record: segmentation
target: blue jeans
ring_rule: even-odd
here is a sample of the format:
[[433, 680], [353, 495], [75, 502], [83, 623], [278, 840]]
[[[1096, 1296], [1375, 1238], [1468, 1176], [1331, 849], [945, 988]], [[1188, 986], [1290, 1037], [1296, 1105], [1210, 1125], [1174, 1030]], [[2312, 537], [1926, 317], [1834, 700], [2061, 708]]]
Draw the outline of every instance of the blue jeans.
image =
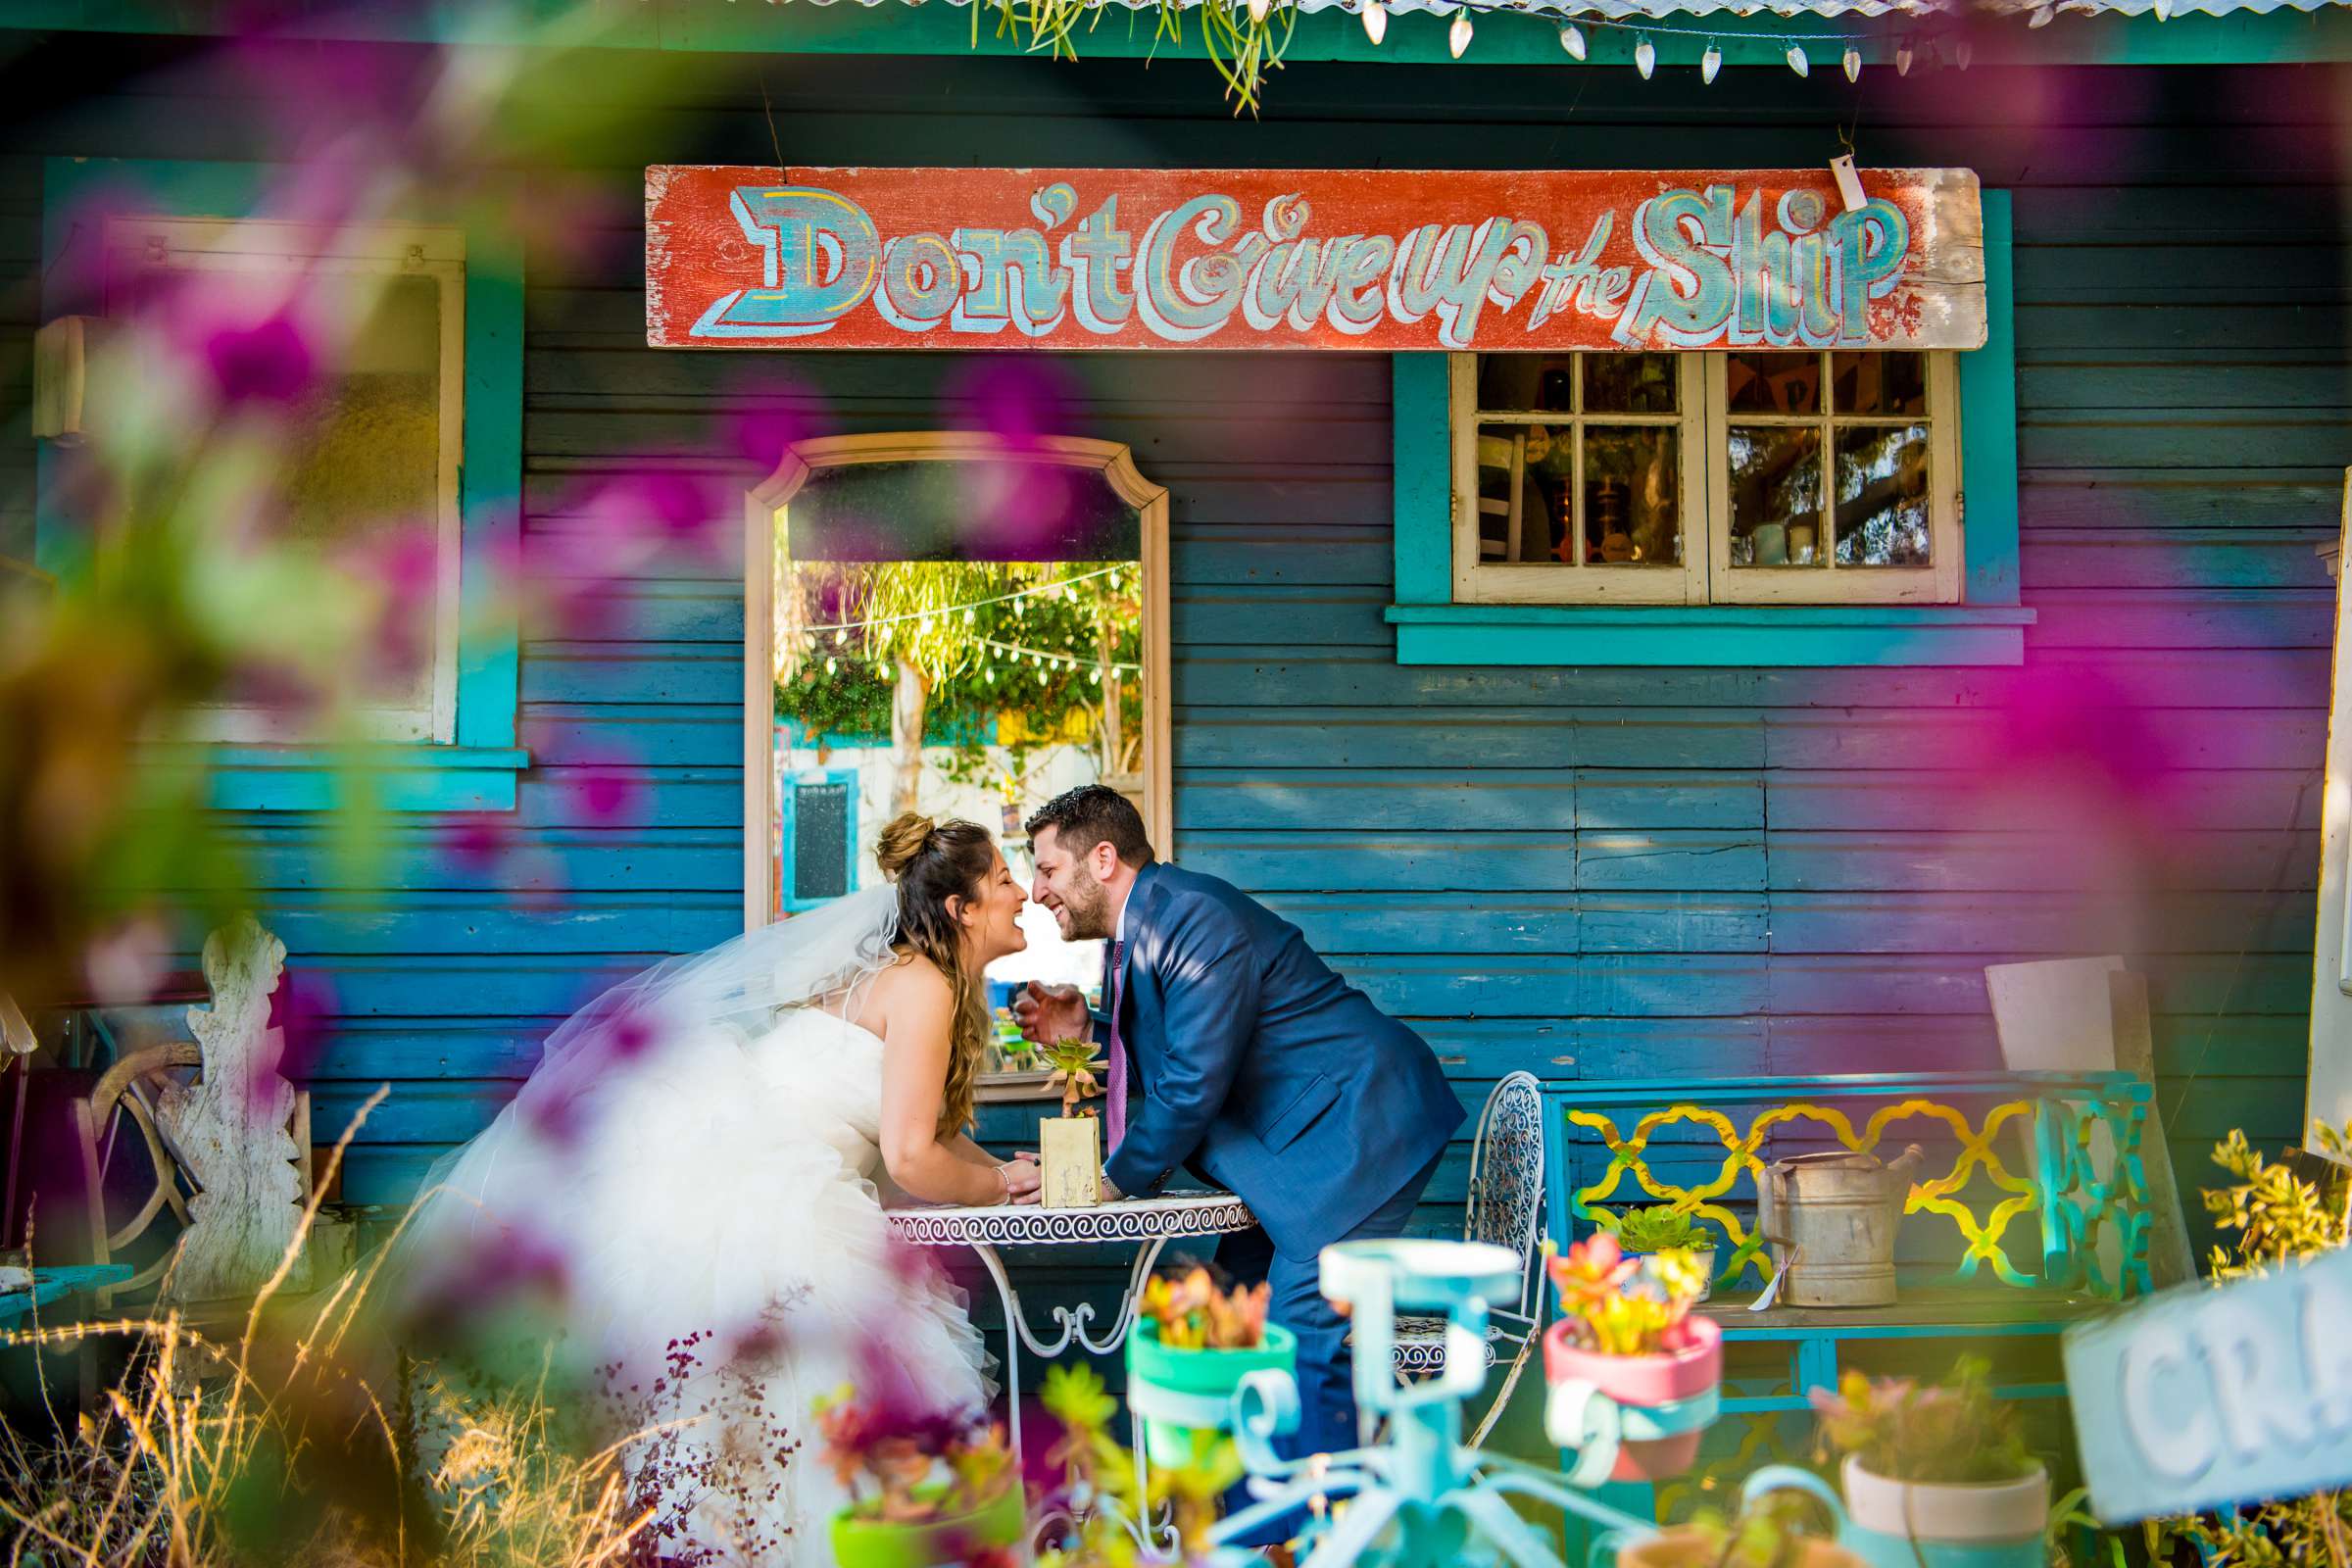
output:
[[[1277, 1250], [1261, 1227], [1223, 1238], [1215, 1253], [1218, 1264], [1240, 1284], [1263, 1279], [1270, 1285], [1268, 1319], [1290, 1330], [1298, 1339], [1297, 1367], [1300, 1420], [1298, 1430], [1277, 1446], [1286, 1459], [1357, 1446], [1357, 1410], [1353, 1393], [1348, 1323], [1320, 1293], [1318, 1254], [1296, 1256]], [[1370, 1215], [1335, 1242], [1402, 1237], [1425, 1188], [1444, 1156], [1441, 1152]], [[1285, 1541], [1298, 1533], [1298, 1521], [1286, 1529], [1262, 1531], [1253, 1545]], [[1246, 1504], [1248, 1495], [1239, 1488], [1226, 1499], [1229, 1510]]]

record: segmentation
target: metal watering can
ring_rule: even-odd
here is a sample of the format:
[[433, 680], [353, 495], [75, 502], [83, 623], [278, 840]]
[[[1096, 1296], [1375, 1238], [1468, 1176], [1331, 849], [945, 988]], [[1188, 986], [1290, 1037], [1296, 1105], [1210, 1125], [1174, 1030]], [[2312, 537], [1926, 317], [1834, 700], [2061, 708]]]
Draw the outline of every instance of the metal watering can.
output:
[[1895, 1232], [1912, 1172], [1925, 1159], [1922, 1149], [1914, 1144], [1889, 1165], [1867, 1153], [1842, 1151], [1788, 1157], [1765, 1167], [1758, 1184], [1758, 1234], [1773, 1245], [1775, 1278], [1756, 1309], [1780, 1299], [1792, 1306], [1854, 1307], [1891, 1304], [1897, 1298], [1893, 1259]]
[[[1818, 1476], [1793, 1466], [1774, 1464], [1754, 1472], [1741, 1489], [1742, 1505], [1769, 1492], [1799, 1491], [1823, 1504], [1835, 1524], [1837, 1544], [1876, 1568], [2046, 1568], [2044, 1531], [2049, 1503], [2048, 1477], [2042, 1470], [2022, 1482], [1955, 1488], [1917, 1488], [1869, 1477], [1869, 1494], [1845, 1498]], [[1849, 1465], [1848, 1489], [1856, 1485]]]

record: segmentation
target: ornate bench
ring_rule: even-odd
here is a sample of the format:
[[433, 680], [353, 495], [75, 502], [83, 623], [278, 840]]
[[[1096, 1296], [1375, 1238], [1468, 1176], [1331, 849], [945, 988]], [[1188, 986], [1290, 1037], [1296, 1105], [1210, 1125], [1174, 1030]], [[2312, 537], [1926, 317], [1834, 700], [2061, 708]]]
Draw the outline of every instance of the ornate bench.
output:
[[[2155, 1287], [2149, 1265], [2150, 1206], [2139, 1146], [2153, 1099], [2147, 1083], [2123, 1072], [2083, 1073], [1904, 1073], [1687, 1080], [1552, 1081], [1544, 1085], [1549, 1236], [1560, 1247], [1596, 1229], [1626, 1206], [1672, 1202], [1722, 1233], [1728, 1257], [1706, 1311], [1724, 1325], [1726, 1343], [1772, 1347], [1788, 1354], [1786, 1383], [1772, 1392], [1725, 1393], [1725, 1412], [1770, 1413], [1805, 1409], [1808, 1392], [1837, 1384], [1841, 1345], [1901, 1340], [2049, 1340], [2075, 1319]], [[1746, 1308], [1773, 1266], [1752, 1226], [1755, 1183], [1769, 1157], [1807, 1149], [1894, 1150], [1911, 1141], [1928, 1147], [1929, 1160], [1906, 1194], [1898, 1255], [1899, 1300], [1887, 1308]], [[2045, 1381], [2004, 1386], [2010, 1396], [2057, 1396], [2063, 1386]]]

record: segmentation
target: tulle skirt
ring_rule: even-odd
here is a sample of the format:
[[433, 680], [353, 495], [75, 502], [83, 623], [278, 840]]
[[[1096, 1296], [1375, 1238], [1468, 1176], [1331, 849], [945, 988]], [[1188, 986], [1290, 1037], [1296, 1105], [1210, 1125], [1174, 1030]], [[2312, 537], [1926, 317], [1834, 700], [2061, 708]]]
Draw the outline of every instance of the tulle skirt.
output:
[[824, 1460], [812, 1406], [846, 1388], [939, 1412], [977, 1408], [991, 1396], [981, 1344], [957, 1292], [923, 1255], [894, 1241], [869, 1174], [879, 1162], [845, 1098], [879, 1094], [879, 1042], [838, 1019], [791, 1013], [776, 1038], [748, 1043], [720, 1028], [678, 1041], [614, 1070], [567, 1105], [558, 1125], [512, 1105], [438, 1178], [442, 1192], [419, 1210], [402, 1250], [446, 1295], [453, 1261], [488, 1280], [524, 1278], [560, 1287], [560, 1331], [595, 1359], [592, 1374], [612, 1405], [606, 1422], [643, 1433], [624, 1451], [639, 1496], [659, 1507], [657, 1550], [689, 1562], [829, 1565], [828, 1523], [847, 1495]]

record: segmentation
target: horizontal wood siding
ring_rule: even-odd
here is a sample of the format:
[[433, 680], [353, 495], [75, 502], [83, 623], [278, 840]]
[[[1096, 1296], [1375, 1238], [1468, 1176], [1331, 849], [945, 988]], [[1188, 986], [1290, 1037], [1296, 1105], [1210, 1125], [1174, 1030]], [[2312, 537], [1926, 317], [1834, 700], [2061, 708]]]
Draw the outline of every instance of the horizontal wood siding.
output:
[[[2001, 959], [2120, 950], [2150, 976], [2167, 1124], [2193, 1192], [2205, 1143], [2236, 1125], [2266, 1144], [2291, 1140], [2300, 1111], [2331, 595], [2312, 546], [2332, 535], [2347, 436], [2345, 221], [2328, 107], [2341, 80], [2313, 70], [1868, 75], [1859, 99], [1840, 82], [1737, 70], [1704, 93], [1684, 73], [1298, 68], [1276, 77], [1263, 121], [1227, 118], [1202, 66], [833, 60], [764, 66], [784, 155], [812, 163], [1699, 167], [1818, 163], [1852, 129], [1866, 164], [1969, 165], [2015, 195], [2024, 597], [2040, 614], [2024, 670], [1399, 668], [1380, 613], [1391, 596], [1389, 367], [1377, 356], [1109, 355], [1054, 361], [1068, 433], [1123, 441], [1172, 496], [1177, 857], [1259, 893], [1381, 1003], [1427, 1033], [1470, 1106], [1507, 1070], [1589, 1077], [1981, 1067], [1998, 1062], [1981, 968]], [[352, 1159], [351, 1197], [396, 1199], [431, 1153], [479, 1127], [529, 1065], [544, 1030], [615, 973], [732, 932], [739, 882], [739, 584], [716, 568], [650, 577], [614, 594], [609, 630], [525, 647], [522, 857], [490, 873], [453, 863], [429, 820], [399, 823], [383, 886], [341, 886], [310, 822], [253, 819], [270, 923], [335, 988], [340, 1028], [314, 1073], [325, 1129], [382, 1080], [395, 1086]], [[748, 416], [791, 416], [823, 432], [925, 427], [948, 419], [972, 364], [939, 355], [694, 354], [645, 349], [635, 181], [644, 163], [766, 157], [771, 129], [750, 70], [713, 56], [575, 172], [591, 215], [532, 260], [527, 303], [526, 543], [548, 564], [595, 483], [648, 465], [741, 486], [731, 431]], [[26, 264], [35, 153], [266, 155], [250, 113], [183, 76], [70, 117], [33, 113], [8, 163], [0, 253]], [[647, 770], [644, 821], [616, 828], [581, 807], [582, 769], [618, 760]], [[0, 452], [0, 521], [25, 513], [26, 441], [13, 425]], [[30, 58], [86, 86], [100, 44], [49, 43]], [[23, 294], [1, 317], [0, 383], [23, 380]], [[1429, 1194], [1426, 1226], [1459, 1222], [1461, 1150]]]

